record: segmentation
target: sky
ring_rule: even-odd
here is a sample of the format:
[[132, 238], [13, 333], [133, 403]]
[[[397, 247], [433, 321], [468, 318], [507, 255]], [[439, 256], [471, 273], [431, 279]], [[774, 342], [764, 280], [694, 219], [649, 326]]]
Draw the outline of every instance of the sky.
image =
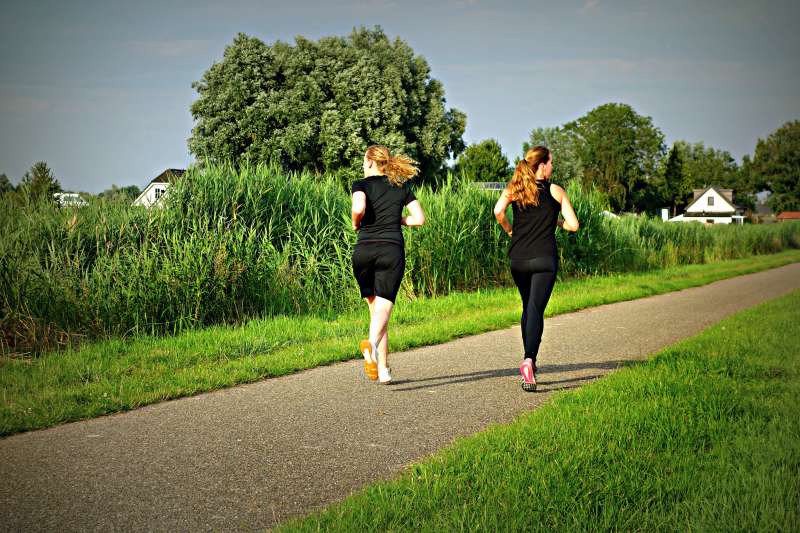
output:
[[794, 0], [534, 1], [432, 0], [225, 1], [188, 0], [94, 1], [4, 0], [0, 22], [0, 168], [15, 184], [36, 161], [46, 160], [65, 190], [99, 192], [115, 184], [144, 186], [165, 168], [185, 168], [193, 159], [186, 145], [194, 123], [189, 108], [198, 95], [192, 87], [241, 31], [272, 45], [276, 40], [292, 43], [297, 35], [312, 39], [333, 35], [347, 35], [354, 27], [379, 25], [391, 38], [400, 37], [430, 64], [432, 77], [443, 82], [447, 104], [467, 113], [466, 143], [495, 138], [512, 161], [534, 128], [560, 126], [609, 101], [628, 104], [660, 128], [668, 144], [681, 139], [728, 151], [738, 160], [754, 151], [756, 143], [788, 121], [800, 119], [800, 31], [800, 2]]

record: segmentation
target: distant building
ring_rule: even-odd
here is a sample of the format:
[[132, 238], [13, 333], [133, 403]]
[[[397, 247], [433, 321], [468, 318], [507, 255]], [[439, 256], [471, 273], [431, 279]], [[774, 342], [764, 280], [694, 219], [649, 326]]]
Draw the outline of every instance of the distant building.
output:
[[755, 223], [772, 223], [776, 222], [776, 218], [775, 214], [766, 202], [766, 198], [758, 200], [755, 206], [755, 210], [750, 215], [751, 220]]
[[781, 222], [793, 220], [800, 220], [800, 211], [784, 211], [777, 215], [777, 220]]
[[133, 205], [148, 207], [157, 206], [166, 193], [170, 185], [185, 174], [185, 169], [167, 169], [151, 180], [138, 197], [133, 201]]
[[714, 187], [708, 187], [704, 189], [694, 189], [693, 194], [693, 199], [682, 214], [668, 220], [672, 222], [686, 222], [695, 221], [707, 224], [742, 224], [744, 219], [743, 210], [733, 204], [733, 189], [718, 189]]
[[57, 203], [59, 207], [82, 207], [88, 205], [86, 201], [77, 193], [69, 192], [61, 192], [57, 193], [54, 193], [54, 198]]

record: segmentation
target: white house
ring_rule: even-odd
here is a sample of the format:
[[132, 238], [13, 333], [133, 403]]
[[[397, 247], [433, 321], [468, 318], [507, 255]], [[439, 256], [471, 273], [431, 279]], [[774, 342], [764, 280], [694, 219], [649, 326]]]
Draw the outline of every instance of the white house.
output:
[[151, 180], [138, 197], [134, 200], [133, 205], [149, 207], [159, 204], [161, 199], [166, 193], [171, 183], [180, 178], [185, 173], [185, 169], [167, 169]]
[[77, 193], [71, 192], [60, 192], [58, 193], [54, 193], [54, 197], [59, 207], [83, 207], [89, 204]]
[[733, 189], [718, 189], [714, 187], [709, 187], [704, 189], [694, 189], [692, 202], [688, 205], [684, 213], [670, 219], [669, 222], [687, 222], [694, 221], [706, 224], [742, 224], [744, 218], [740, 210], [733, 204]]

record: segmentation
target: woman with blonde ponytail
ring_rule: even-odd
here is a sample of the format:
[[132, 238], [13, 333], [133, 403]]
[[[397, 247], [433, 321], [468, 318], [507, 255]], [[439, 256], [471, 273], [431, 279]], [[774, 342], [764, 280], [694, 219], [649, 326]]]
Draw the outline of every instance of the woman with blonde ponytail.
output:
[[[405, 264], [404, 241], [401, 226], [421, 226], [425, 221], [424, 213], [410, 186], [409, 180], [418, 173], [416, 162], [405, 155], [391, 155], [387, 147], [375, 145], [368, 148], [363, 159], [364, 178], [353, 183], [351, 216], [353, 229], [358, 232], [358, 239], [352, 257], [353, 272], [359, 286], [361, 296], [366, 299], [370, 312], [369, 338], [362, 341], [359, 348], [365, 359], [364, 365], [365, 373], [369, 379], [388, 385], [392, 379], [388, 365], [388, 324], [404, 272]], [[409, 216], [402, 216], [406, 206], [409, 212]]]
[[[509, 253], [511, 272], [522, 299], [521, 329], [524, 348], [523, 362], [519, 368], [523, 378], [522, 388], [530, 392], [536, 390], [536, 361], [544, 325], [544, 312], [555, 282], [558, 268], [558, 254], [555, 237], [556, 226], [571, 232], [578, 231], [579, 224], [571, 203], [564, 189], [548, 181], [552, 172], [552, 155], [546, 147], [538, 146], [527, 151], [524, 159], [518, 162], [511, 180], [493, 209], [498, 222], [511, 238]], [[510, 203], [513, 211], [513, 227], [508, 221], [505, 213]], [[559, 212], [564, 218], [558, 218]]]

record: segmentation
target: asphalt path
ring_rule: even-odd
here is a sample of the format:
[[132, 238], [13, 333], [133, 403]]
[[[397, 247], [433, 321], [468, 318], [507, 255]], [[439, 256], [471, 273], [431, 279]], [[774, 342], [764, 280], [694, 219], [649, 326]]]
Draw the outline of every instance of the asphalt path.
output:
[[539, 393], [523, 393], [517, 369], [522, 351], [518, 326], [397, 354], [390, 358], [395, 383], [387, 387], [366, 381], [356, 360], [183, 399], [156, 404], [133, 411], [0, 439], [0, 531], [178, 531], [259, 530], [338, 501], [369, 483], [398, 475], [404, 467], [461, 437], [477, 432], [492, 424], [507, 422], [547, 401], [555, 391], [579, 387], [631, 361], [640, 360], [670, 344], [694, 334], [732, 313], [800, 288], [800, 263], [663, 295], [598, 307], [547, 319], [540, 354]]

